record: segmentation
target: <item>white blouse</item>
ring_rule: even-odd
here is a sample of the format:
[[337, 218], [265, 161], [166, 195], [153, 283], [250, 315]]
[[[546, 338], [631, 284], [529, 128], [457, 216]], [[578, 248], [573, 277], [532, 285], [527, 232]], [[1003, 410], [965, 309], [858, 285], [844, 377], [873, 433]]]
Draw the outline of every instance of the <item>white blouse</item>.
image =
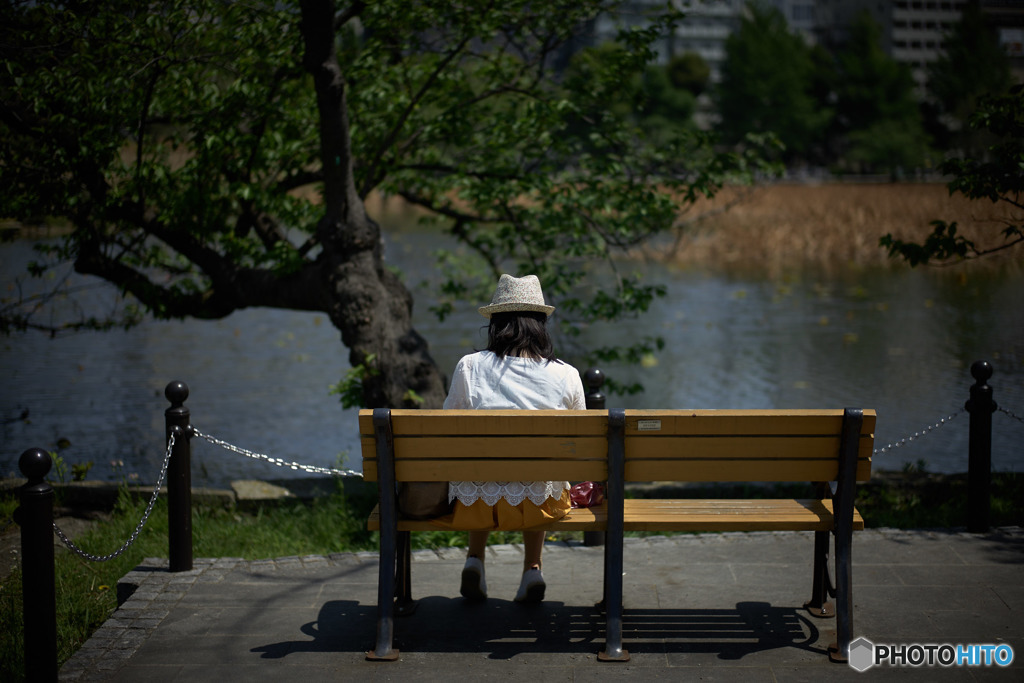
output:
[[[486, 350], [465, 356], [457, 363], [444, 409], [585, 409], [585, 397], [582, 382], [576, 369], [561, 361], [548, 361], [508, 356], [502, 359], [492, 352]], [[499, 482], [449, 481], [449, 501], [458, 500], [468, 506], [479, 500], [492, 507], [502, 497], [512, 505], [517, 505], [527, 499], [540, 506], [550, 497], [558, 498], [570, 486], [569, 482], [521, 482], [509, 481]]]

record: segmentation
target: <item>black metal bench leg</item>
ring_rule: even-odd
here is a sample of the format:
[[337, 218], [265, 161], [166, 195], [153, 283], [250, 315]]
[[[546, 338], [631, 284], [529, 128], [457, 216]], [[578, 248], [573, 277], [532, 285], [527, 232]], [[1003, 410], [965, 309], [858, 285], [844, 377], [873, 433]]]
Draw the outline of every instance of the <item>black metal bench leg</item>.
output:
[[604, 596], [606, 623], [606, 637], [605, 650], [598, 654], [598, 660], [625, 662], [630, 660], [629, 653], [622, 647], [624, 523], [624, 441], [625, 413], [621, 410], [609, 410], [608, 439], [609, 474], [607, 498], [608, 518], [605, 551], [604, 574]]
[[847, 662], [853, 629], [852, 566], [852, 538], [854, 505], [856, 493], [856, 476], [859, 436], [863, 420], [863, 411], [855, 409], [845, 409], [844, 414], [839, 459], [839, 473], [836, 493], [833, 500], [835, 520], [835, 557], [837, 641], [829, 650], [829, 658], [835, 662]]
[[395, 534], [386, 530], [382, 524], [380, 535], [380, 552], [378, 586], [376, 649], [366, 653], [366, 659], [377, 661], [393, 661], [398, 659], [399, 651], [393, 648], [395, 603], [396, 555]]
[[810, 600], [803, 605], [810, 615], [817, 618], [835, 618], [835, 607], [828, 599], [829, 594], [833, 593], [828, 568], [830, 536], [830, 531], [815, 531], [812, 595]]
[[413, 615], [419, 603], [411, 598], [411, 533], [407, 531], [399, 531], [397, 535], [397, 569], [396, 573], [397, 591], [395, 606], [395, 616], [401, 617]]
[[599, 610], [604, 611], [608, 602], [608, 580], [609, 546], [605, 544], [602, 557], [603, 567], [602, 587], [601, 600], [596, 606]]
[[389, 409], [375, 409], [373, 417], [378, 465], [378, 482], [380, 522], [377, 628], [375, 649], [366, 653], [366, 659], [376, 661], [393, 661], [398, 659], [399, 651], [393, 648], [396, 581], [397, 528], [397, 510], [395, 497], [394, 452]]
[[614, 539], [610, 533], [606, 543], [604, 607], [606, 620], [606, 631], [605, 648], [598, 656], [599, 661], [630, 661], [629, 653], [623, 647], [622, 603], [623, 589], [622, 569], [623, 561], [623, 547], [621, 535]]
[[837, 641], [829, 653], [830, 660], [837, 662], [844, 662], [848, 661], [850, 643], [852, 639], [853, 621], [852, 576], [852, 529], [838, 529], [836, 535], [836, 615]]

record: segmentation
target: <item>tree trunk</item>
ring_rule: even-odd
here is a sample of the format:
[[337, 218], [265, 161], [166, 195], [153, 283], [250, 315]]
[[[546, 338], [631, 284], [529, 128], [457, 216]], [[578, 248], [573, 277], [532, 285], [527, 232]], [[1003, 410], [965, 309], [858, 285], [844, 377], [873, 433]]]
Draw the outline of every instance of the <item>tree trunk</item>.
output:
[[352, 367], [363, 364], [369, 369], [363, 379], [363, 400], [366, 407], [441, 407], [446, 393], [441, 373], [429, 353], [427, 342], [411, 327], [412, 295], [398, 279], [383, 266], [379, 228], [367, 215], [355, 188], [344, 80], [336, 55], [334, 30], [335, 10], [332, 0], [302, 0], [302, 33], [305, 47], [304, 66], [313, 77], [317, 96], [324, 183], [324, 215], [317, 228], [330, 303], [328, 314], [341, 333], [343, 343], [349, 348]]

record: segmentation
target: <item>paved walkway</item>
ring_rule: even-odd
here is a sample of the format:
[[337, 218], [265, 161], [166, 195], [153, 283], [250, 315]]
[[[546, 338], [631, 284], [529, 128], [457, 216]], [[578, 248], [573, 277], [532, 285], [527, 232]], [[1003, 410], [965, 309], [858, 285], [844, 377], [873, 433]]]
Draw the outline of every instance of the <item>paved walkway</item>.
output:
[[[135, 591], [60, 671], [61, 681], [159, 681], [484, 680], [577, 681], [630, 679], [744, 681], [866, 680], [847, 665], [829, 663], [825, 651], [834, 638], [835, 621], [810, 618], [800, 605], [810, 597], [811, 533], [717, 533], [629, 540], [626, 547], [624, 637], [630, 663], [600, 663], [595, 658], [603, 643], [601, 618], [593, 606], [600, 598], [602, 549], [562, 543], [547, 545], [544, 557], [549, 599], [537, 607], [512, 603], [523, 556], [519, 545], [491, 546], [487, 560], [490, 600], [468, 604], [457, 595], [464, 550], [418, 551], [413, 559], [413, 593], [421, 602], [414, 616], [396, 619], [399, 662], [368, 662], [363, 653], [373, 646], [378, 561], [375, 552], [263, 560], [196, 559], [194, 571], [169, 574], [165, 560], [151, 559], [124, 577], [118, 591]], [[983, 535], [947, 532], [872, 530], [854, 533], [855, 634], [879, 644], [1009, 644], [1018, 656], [1010, 666], [933, 668], [928, 680], [1024, 680], [1024, 530], [1014, 527]], [[908, 669], [877, 666], [867, 673], [873, 678], [905, 676]]]

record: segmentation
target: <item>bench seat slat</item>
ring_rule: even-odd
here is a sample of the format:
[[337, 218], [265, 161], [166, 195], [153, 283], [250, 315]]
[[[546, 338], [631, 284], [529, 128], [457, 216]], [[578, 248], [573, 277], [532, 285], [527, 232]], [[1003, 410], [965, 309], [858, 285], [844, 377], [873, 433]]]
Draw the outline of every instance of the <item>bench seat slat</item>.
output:
[[[629, 499], [624, 501], [625, 531], [703, 531], [782, 530], [795, 531], [830, 530], [833, 525], [831, 501], [780, 499], [762, 499], [740, 500], [705, 499], [661, 500], [657, 499]], [[607, 520], [607, 507], [603, 504], [597, 507], [572, 509], [567, 516], [548, 525], [543, 529], [554, 531], [577, 531], [602, 530]], [[452, 530], [451, 527], [425, 520], [411, 520], [399, 519], [398, 529], [404, 531], [421, 531]], [[376, 506], [368, 519], [368, 530], [379, 531], [379, 512]], [[864, 529], [863, 517], [855, 510], [854, 515], [854, 529]]]
[[[830, 530], [834, 524], [831, 500], [767, 499], [735, 500], [718, 499], [629, 499], [625, 502], [625, 531], [713, 531], [768, 530]], [[854, 517], [854, 529], [864, 529], [863, 518], [855, 510]]]
[[[607, 509], [605, 505], [592, 508], [584, 508], [572, 509], [567, 516], [542, 528], [546, 530], [559, 531], [595, 531], [604, 529], [607, 522]], [[428, 520], [418, 520], [398, 519], [398, 531], [422, 531], [455, 530], [448, 526], [441, 525]], [[379, 506], [375, 506], [368, 519], [368, 530], [373, 531], [379, 530]]]

